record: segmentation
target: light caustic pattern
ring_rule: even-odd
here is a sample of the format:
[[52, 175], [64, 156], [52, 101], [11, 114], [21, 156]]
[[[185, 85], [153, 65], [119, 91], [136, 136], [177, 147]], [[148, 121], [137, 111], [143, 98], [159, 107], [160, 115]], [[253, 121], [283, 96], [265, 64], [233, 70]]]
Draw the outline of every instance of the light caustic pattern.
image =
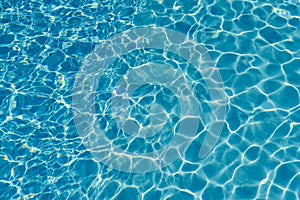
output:
[[[211, 59], [203, 50], [200, 45], [191, 40], [185, 35], [179, 32], [162, 28], [135, 28], [110, 38], [99, 45], [86, 59], [83, 66], [78, 72], [74, 86], [73, 109], [76, 126], [87, 147], [96, 159], [112, 168], [122, 171], [133, 173], [144, 173], [149, 171], [160, 170], [178, 159], [185, 157], [185, 152], [194, 140], [200, 133], [198, 127], [203, 121], [207, 130], [202, 132], [207, 132], [201, 148], [198, 153], [200, 158], [206, 156], [212, 149], [221, 133], [225, 121], [226, 103], [226, 98], [221, 77]], [[179, 66], [174, 67], [167, 63], [155, 63], [154, 61], [137, 66], [131, 66], [127, 73], [113, 86], [109, 85], [110, 88], [117, 88], [110, 99], [106, 102], [107, 110], [111, 109], [111, 114], [122, 131], [132, 137], [126, 145], [131, 146], [135, 143], [150, 142], [146, 139], [161, 133], [161, 129], [167, 127], [165, 122], [173, 123], [167, 134], [174, 135], [169, 144], [159, 144], [162, 136], [157, 136], [157, 144], [163, 148], [152, 152], [131, 154], [113, 145], [113, 141], [107, 139], [103, 130], [96, 119], [95, 104], [95, 93], [102, 76], [107, 76], [106, 69], [118, 57], [144, 48], [162, 50], [164, 54], [172, 53], [185, 59], [191, 66], [190, 72], [203, 77], [210, 96], [210, 101], [208, 105], [211, 109], [210, 119], [205, 119], [204, 114], [201, 110], [201, 100], [197, 99], [190, 82], [195, 80], [184, 73]], [[163, 106], [169, 106], [165, 104], [150, 103], [150, 112], [148, 125], [144, 128], [133, 116], [130, 107], [137, 107], [139, 102], [132, 103], [133, 99], [130, 99], [134, 92], [144, 85], [161, 86], [168, 89], [179, 103], [180, 113], [168, 113], [164, 111]], [[176, 114], [178, 119], [172, 118], [168, 117]], [[102, 112], [100, 116], [104, 117], [107, 113]], [[142, 147], [137, 145], [136, 150]], [[88, 129], [85, 124], [90, 124]]]
[[[0, 8], [0, 199], [110, 199], [119, 200], [184, 199], [225, 200], [280, 199], [289, 200], [300, 199], [299, 150], [300, 140], [299, 81], [300, 51], [299, 0], [266, 0], [256, 1], [224, 0], [190, 0], [186, 1], [150, 0], [95, 1], [91, 0], [46, 1], [24, 0], [1, 0]], [[130, 30], [138, 31], [137, 27], [148, 27], [146, 33], [131, 34]], [[172, 30], [176, 33], [180, 32], [183, 37], [169, 37], [168, 30]], [[223, 105], [227, 106], [223, 116]]]

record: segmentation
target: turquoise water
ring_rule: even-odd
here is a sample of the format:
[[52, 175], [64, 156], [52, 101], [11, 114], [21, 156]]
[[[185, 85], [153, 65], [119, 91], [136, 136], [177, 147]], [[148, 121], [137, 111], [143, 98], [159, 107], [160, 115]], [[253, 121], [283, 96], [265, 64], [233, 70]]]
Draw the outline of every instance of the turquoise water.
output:
[[[214, 1], [132, 0], [110, 1], [74, 0], [16, 0], [12, 1], [2, 0], [0, 6], [0, 199], [112, 199], [117, 200], [154, 199], [183, 200], [194, 199], [212, 200], [275, 199], [300, 199], [300, 111], [299, 100], [300, 76], [300, 2], [295, 0], [285, 1], [246, 1], [226, 0]], [[157, 166], [148, 161], [138, 165], [143, 157], [156, 158]], [[130, 166], [124, 158], [140, 158]], [[110, 62], [100, 63], [110, 56], [115, 58]], [[169, 148], [169, 154], [162, 153]]]

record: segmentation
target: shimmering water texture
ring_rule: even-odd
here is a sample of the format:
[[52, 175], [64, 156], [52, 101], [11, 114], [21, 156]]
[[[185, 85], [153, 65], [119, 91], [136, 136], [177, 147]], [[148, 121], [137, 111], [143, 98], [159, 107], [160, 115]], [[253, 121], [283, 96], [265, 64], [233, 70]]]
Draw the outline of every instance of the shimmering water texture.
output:
[[[79, 133], [84, 140], [85, 144], [95, 157], [106, 165], [115, 169], [132, 173], [141, 173], [160, 169], [183, 157], [187, 149], [200, 134], [207, 134], [203, 145], [197, 154], [201, 157], [205, 157], [212, 148], [220, 134], [225, 120], [226, 102], [226, 96], [223, 87], [221, 76], [210, 58], [203, 50], [200, 45], [190, 40], [182, 33], [161, 28], [135, 28], [109, 39], [102, 43], [87, 57], [82, 68], [76, 76], [73, 99], [74, 120]], [[137, 50], [154, 48], [165, 53], [172, 53], [180, 56], [185, 60], [181, 67], [175, 61], [162, 62], [163, 59], [157, 59], [138, 66], [128, 65], [122, 68], [123, 72], [122, 77], [115, 70], [116, 64], [111, 65], [116, 58]], [[211, 110], [209, 117], [205, 117], [205, 110], [200, 101], [206, 97], [197, 88], [202, 79], [205, 83], [209, 94], [210, 103], [206, 103]], [[114, 133], [114, 140], [110, 141], [109, 135], [104, 135], [112, 132], [118, 132], [119, 134]], [[98, 84], [100, 86], [98, 100], [94, 99]], [[203, 124], [207, 124], [206, 130], [198, 130]], [[125, 149], [135, 151], [133, 155], [126, 153]], [[98, 120], [96, 110], [97, 104], [99, 109]], [[108, 115], [115, 120], [107, 119]], [[184, 64], [187, 60], [189, 65]], [[84, 99], [85, 105], [81, 104]], [[133, 136], [128, 138], [126, 135]]]
[[205, 200], [300, 199], [300, 108], [299, 104], [300, 72], [300, 4], [298, 0], [283, 1], [189, 0], [146, 0], [97, 1], [87, 0], [27, 0], [2, 0], [0, 7], [0, 199], [73, 199], [154, 200], [159, 199], [176, 200], [201, 199]]

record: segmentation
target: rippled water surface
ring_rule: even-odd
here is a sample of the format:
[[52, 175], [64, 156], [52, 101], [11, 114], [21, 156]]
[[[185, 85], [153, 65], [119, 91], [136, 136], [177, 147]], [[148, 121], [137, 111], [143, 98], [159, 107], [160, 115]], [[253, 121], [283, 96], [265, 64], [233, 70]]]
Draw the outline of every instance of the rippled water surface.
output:
[[1, 0], [0, 8], [0, 199], [71, 199], [156, 200], [160, 199], [177, 200], [201, 199], [205, 200], [282, 199], [289, 200], [300, 199], [300, 110], [299, 101], [300, 79], [300, 2], [296, 0], [283, 1], [193, 0], [122, 0], [118, 1], [102, 0]]

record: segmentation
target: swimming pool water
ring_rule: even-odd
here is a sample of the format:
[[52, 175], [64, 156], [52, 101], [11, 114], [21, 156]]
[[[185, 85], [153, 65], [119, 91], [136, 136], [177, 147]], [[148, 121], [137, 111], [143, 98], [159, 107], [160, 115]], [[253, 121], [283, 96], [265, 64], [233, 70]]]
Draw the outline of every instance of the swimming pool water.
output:
[[300, 199], [300, 111], [299, 100], [300, 76], [300, 2], [296, 0], [283, 1], [195, 0], [123, 0], [119, 1], [97, 0], [2, 0], [0, 4], [0, 193], [0, 199], [103, 199], [126, 200], [143, 199], [147, 200], [166, 199], [240, 200], [247, 199]]

